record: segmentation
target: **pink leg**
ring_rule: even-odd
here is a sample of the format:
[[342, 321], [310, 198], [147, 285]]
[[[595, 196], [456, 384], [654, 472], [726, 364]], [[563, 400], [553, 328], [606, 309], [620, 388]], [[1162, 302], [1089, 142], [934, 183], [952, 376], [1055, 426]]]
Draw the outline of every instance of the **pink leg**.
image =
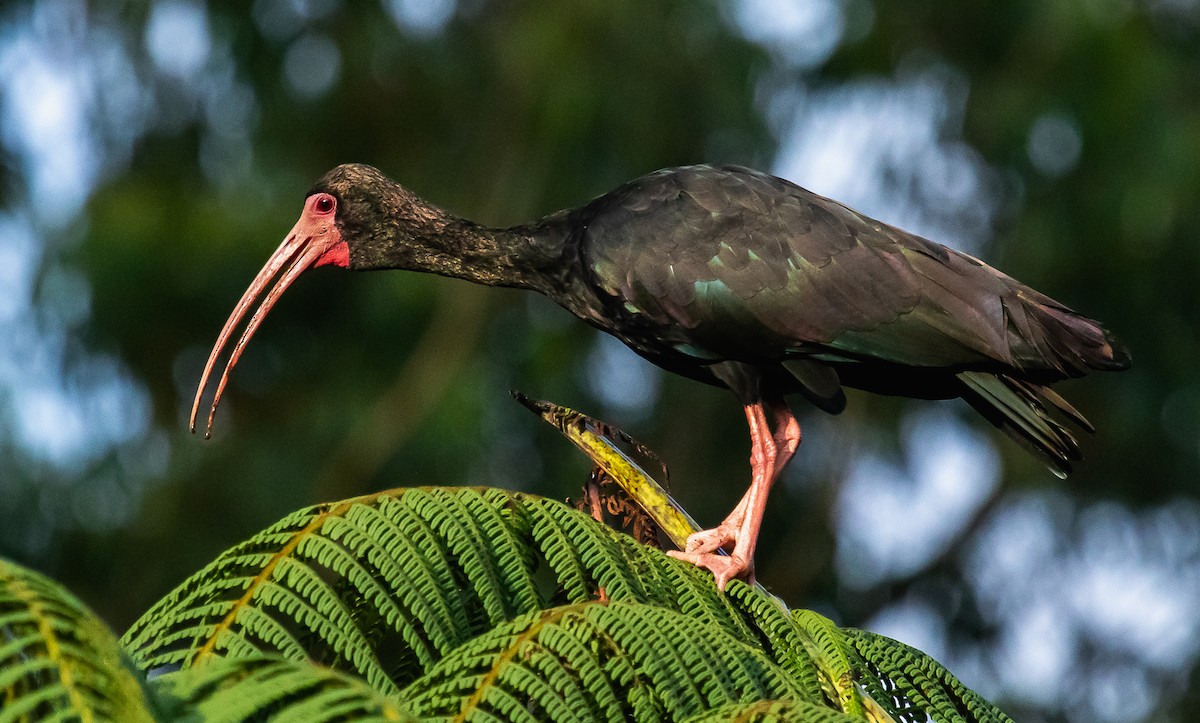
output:
[[[801, 440], [801, 429], [799, 424], [785, 404], [781, 402], [771, 402], [771, 408], [775, 418], [776, 430], [772, 440], [777, 448], [776, 462], [773, 479], [777, 479], [795, 453]], [[734, 509], [727, 518], [726, 522], [731, 519], [742, 520], [750, 495], [749, 488]], [[695, 534], [699, 535], [714, 531], [710, 530]], [[748, 418], [750, 414], [750, 407], [746, 407]], [[721, 526], [726, 526], [724, 521]]]
[[[781, 399], [746, 406], [745, 411], [750, 426], [752, 479], [750, 487], [731, 513], [718, 527], [693, 534], [688, 539], [685, 551], [670, 551], [669, 555], [713, 571], [719, 589], [723, 590], [730, 579], [744, 577], [753, 582], [753, 556], [769, 490], [795, 452], [801, 440], [801, 427]], [[769, 407], [775, 419], [776, 429], [772, 434], [765, 413], [764, 406]], [[719, 549], [732, 545], [729, 556], [720, 554]]]

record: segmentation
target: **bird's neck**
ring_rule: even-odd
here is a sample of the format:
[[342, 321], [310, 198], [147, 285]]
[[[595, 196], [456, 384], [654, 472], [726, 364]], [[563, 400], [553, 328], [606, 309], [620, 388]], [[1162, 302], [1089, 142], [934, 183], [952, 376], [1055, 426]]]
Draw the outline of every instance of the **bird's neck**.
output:
[[492, 228], [458, 217], [414, 197], [405, 198], [405, 212], [391, 216], [393, 221], [375, 229], [352, 262], [352, 267], [359, 269], [401, 269], [432, 273], [492, 286], [508, 286], [545, 291], [547, 270], [555, 267], [563, 252], [563, 240], [560, 234], [547, 231], [543, 223], [509, 228]]

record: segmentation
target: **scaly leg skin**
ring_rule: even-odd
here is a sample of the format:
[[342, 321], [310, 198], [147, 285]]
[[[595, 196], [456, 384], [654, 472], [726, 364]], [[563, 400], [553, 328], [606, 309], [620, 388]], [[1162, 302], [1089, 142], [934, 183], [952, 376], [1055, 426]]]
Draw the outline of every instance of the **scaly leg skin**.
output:
[[[695, 533], [688, 538], [685, 551], [670, 551], [667, 555], [713, 571], [718, 588], [723, 591], [729, 580], [741, 577], [753, 583], [753, 557], [769, 490], [795, 452], [801, 440], [800, 425], [782, 400], [774, 399], [745, 406], [745, 412], [750, 426], [752, 479], [750, 487], [729, 516], [716, 528]], [[763, 406], [769, 406], [777, 424], [772, 434]], [[732, 545], [729, 556], [720, 554], [720, 549]]]

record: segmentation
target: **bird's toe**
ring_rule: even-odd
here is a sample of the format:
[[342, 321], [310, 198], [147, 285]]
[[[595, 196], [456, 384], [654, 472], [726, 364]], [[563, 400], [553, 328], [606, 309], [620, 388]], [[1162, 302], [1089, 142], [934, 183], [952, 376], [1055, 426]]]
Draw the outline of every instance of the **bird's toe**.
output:
[[667, 551], [670, 557], [681, 560], [706, 569], [713, 573], [718, 589], [723, 592], [728, 582], [734, 579], [744, 579], [752, 583], [754, 579], [753, 574], [752, 564], [736, 554], [729, 556], [705, 552], [699, 552]]
[[713, 553], [724, 547], [732, 548], [736, 543], [736, 528], [723, 524], [715, 528], [694, 533], [687, 538], [685, 548], [688, 553], [698, 553], [702, 554]]

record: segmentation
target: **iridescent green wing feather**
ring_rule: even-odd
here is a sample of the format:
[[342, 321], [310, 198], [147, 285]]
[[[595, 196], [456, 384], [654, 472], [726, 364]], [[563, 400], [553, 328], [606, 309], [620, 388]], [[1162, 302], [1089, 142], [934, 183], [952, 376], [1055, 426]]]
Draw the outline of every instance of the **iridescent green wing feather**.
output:
[[659, 172], [633, 182], [586, 207], [585, 259], [602, 290], [653, 322], [680, 328], [688, 344], [723, 359], [761, 360], [817, 354], [832, 358], [879, 360], [913, 367], [1045, 370], [1060, 378], [1112, 360], [1114, 350], [1102, 328], [973, 258], [886, 225], [770, 175], [734, 167], [689, 167]]

